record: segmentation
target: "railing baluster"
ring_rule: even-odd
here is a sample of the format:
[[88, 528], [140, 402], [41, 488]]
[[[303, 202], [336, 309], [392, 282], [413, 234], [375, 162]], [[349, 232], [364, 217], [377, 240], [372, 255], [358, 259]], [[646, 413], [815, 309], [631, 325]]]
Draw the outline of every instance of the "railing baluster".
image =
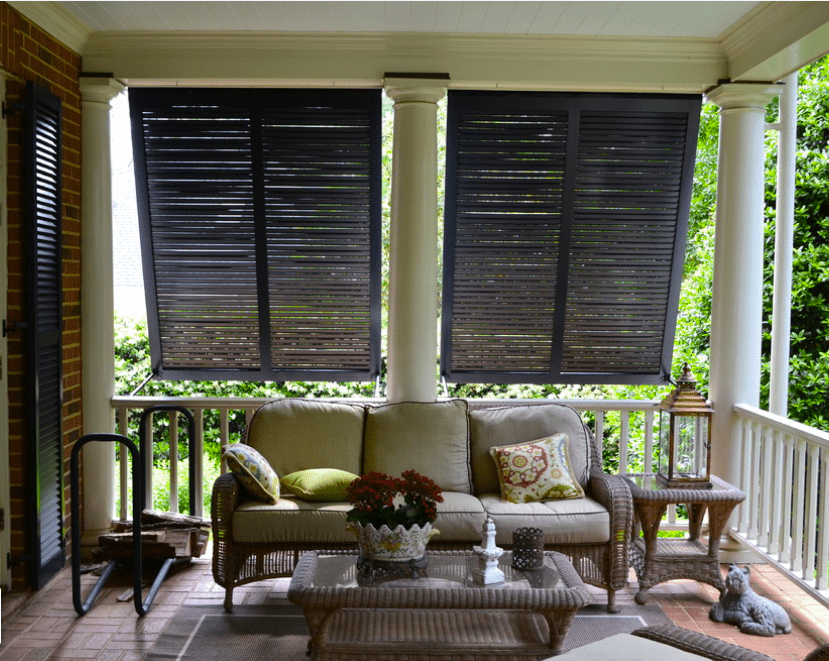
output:
[[153, 509], [153, 456], [154, 452], [153, 435], [153, 428], [154, 414], [150, 413], [145, 420], [145, 432], [147, 440], [147, 450], [141, 458], [144, 466], [144, 486], [145, 490], [144, 497], [144, 509]]
[[598, 444], [600, 453], [603, 452], [604, 446], [604, 411], [598, 410], [595, 413], [595, 437]]
[[778, 431], [768, 430], [768, 436], [772, 446], [771, 451], [772, 458], [771, 475], [771, 512], [768, 529], [768, 553], [773, 554], [778, 554], [780, 550], [780, 527], [782, 516], [782, 492], [783, 472], [784, 468], [782, 434]]
[[792, 535], [795, 540], [790, 568], [794, 572], [802, 570], [803, 552], [803, 546], [805, 523], [804, 519], [806, 504], [806, 456], [807, 445], [805, 440], [798, 439], [796, 443], [795, 474], [795, 479], [793, 492], [794, 506], [794, 527]]
[[762, 458], [760, 482], [761, 508], [758, 524], [758, 544], [767, 547], [770, 542], [769, 525], [771, 518], [771, 502], [776, 496], [773, 490], [772, 477], [772, 469], [773, 457], [770, 430], [757, 423], [758, 431], [762, 445]]
[[195, 428], [196, 426], [194, 448], [197, 456], [195, 475], [191, 475], [190, 478], [196, 484], [195, 493], [196, 501], [194, 509], [196, 516], [204, 517], [204, 500], [203, 493], [204, 489], [203, 478], [204, 442], [204, 408], [199, 408], [194, 411]]
[[178, 421], [178, 411], [169, 411], [169, 456], [170, 470], [169, 503], [170, 511], [174, 513], [179, 513], [178, 490]]
[[807, 469], [808, 473], [805, 521], [806, 526], [803, 571], [803, 579], [812, 580], [815, 572], [816, 524], [816, 519], [818, 515], [817, 505], [818, 495], [819, 448], [814, 445], [809, 445], [807, 453], [808, 459]]
[[220, 409], [220, 444], [223, 451], [229, 443], [229, 409]]
[[619, 474], [625, 474], [629, 472], [628, 465], [628, 451], [630, 439], [629, 427], [630, 427], [630, 411], [620, 411], [620, 430], [619, 453]]
[[780, 548], [779, 559], [782, 564], [790, 561], [792, 542], [791, 538], [792, 526], [793, 486], [794, 438], [789, 434], [783, 434], [783, 478], [781, 486], [783, 498], [781, 517], [782, 521], [780, 536]]
[[647, 410], [644, 415], [645, 421], [645, 438], [643, 464], [643, 469], [644, 473], [653, 473], [654, 427], [654, 410]]
[[753, 469], [749, 471], [744, 487], [748, 510], [748, 521], [747, 536], [751, 539], [757, 539], [758, 534], [757, 521], [757, 514], [760, 506], [757, 487], [757, 473], [756, 469], [759, 455], [756, 434], [756, 423], [752, 421], [747, 423], [746, 436], [748, 447], [749, 466]]
[[[129, 504], [133, 501], [129, 498], [128, 487], [130, 483], [129, 458], [129, 452], [127, 447], [124, 443], [119, 443], [119, 478], [120, 482], [119, 487], [120, 498], [119, 517], [122, 522], [127, 521], [130, 509]], [[118, 428], [121, 435], [128, 437], [129, 421], [128, 419], [129, 411], [127, 407], [118, 407]]]
[[829, 451], [825, 448], [819, 451], [820, 458], [820, 473], [821, 483], [819, 487], [819, 501], [818, 529], [816, 553], [817, 558], [816, 585], [817, 590], [825, 590], [827, 586], [829, 555], [829, 496], [826, 492], [827, 484], [827, 470], [829, 470]]
[[738, 435], [739, 451], [737, 454], [740, 462], [739, 469], [737, 474], [741, 476], [741, 483], [746, 494], [746, 499], [738, 506], [737, 511], [738, 530], [746, 534], [750, 529], [750, 514], [753, 504], [750, 499], [750, 495], [748, 491], [750, 464], [749, 457], [750, 453], [749, 430], [749, 424], [743, 419], [739, 419], [738, 424]]

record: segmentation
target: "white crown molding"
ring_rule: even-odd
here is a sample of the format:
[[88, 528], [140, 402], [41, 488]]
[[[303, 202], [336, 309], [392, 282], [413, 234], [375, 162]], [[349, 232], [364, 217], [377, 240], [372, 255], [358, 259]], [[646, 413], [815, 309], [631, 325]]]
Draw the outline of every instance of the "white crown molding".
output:
[[133, 85], [163, 82], [182, 85], [182, 81], [235, 81], [239, 84], [280, 84], [358, 81], [381, 87], [385, 72], [448, 72], [452, 78], [448, 87], [477, 87], [531, 89], [588, 89], [702, 91], [717, 82], [726, 73], [726, 60], [720, 44], [714, 40], [686, 39], [658, 39], [517, 35], [481, 35], [438, 33], [241, 33], [95, 32], [89, 38], [84, 55], [84, 70], [92, 72], [107, 71]]
[[12, 0], [8, 2], [14, 9], [76, 53], [82, 56], [87, 42], [92, 32], [89, 27], [83, 23], [57, 3], [34, 1], [25, 2]]
[[777, 1], [761, 3], [721, 38], [722, 48], [729, 61], [729, 78], [733, 80], [757, 80], [776, 81], [795, 71], [809, 62], [829, 51], [829, 2], [803, 2]]

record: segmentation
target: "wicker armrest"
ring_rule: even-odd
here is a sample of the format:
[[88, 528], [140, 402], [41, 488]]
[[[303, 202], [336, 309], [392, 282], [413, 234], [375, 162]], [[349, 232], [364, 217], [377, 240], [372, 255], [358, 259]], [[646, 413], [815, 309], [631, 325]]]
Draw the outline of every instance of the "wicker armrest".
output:
[[615, 548], [611, 560], [612, 566], [611, 585], [612, 589], [621, 589], [626, 586], [628, 573], [627, 550], [631, 531], [633, 512], [632, 498], [628, 484], [622, 477], [605, 473], [598, 469], [591, 471], [588, 486], [589, 495], [608, 510], [610, 517], [610, 529], [611, 539]]
[[772, 657], [737, 645], [728, 643], [704, 634], [687, 630], [673, 625], [660, 625], [638, 629], [632, 632], [633, 635], [648, 639], [657, 642], [715, 661], [775, 661]]
[[232, 580], [233, 568], [228, 566], [230, 554], [228, 547], [232, 545], [232, 522], [233, 512], [240, 502], [242, 495], [242, 487], [240, 481], [230, 472], [219, 476], [214, 483], [212, 494], [211, 512], [213, 539], [213, 566], [214, 580], [220, 585], [224, 586], [227, 579]]

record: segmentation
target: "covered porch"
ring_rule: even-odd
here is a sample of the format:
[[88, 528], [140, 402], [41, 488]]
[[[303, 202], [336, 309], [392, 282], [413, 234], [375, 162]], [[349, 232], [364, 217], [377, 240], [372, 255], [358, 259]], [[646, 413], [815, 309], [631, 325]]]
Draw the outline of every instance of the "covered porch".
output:
[[[111, 99], [126, 87], [211, 87], [360, 88], [381, 89], [396, 102], [391, 217], [388, 401], [433, 401], [440, 395], [434, 369], [438, 338], [435, 156], [437, 102], [449, 89], [699, 94], [721, 109], [709, 395], [715, 410], [713, 472], [744, 490], [748, 497], [731, 521], [729, 550], [740, 554], [746, 547], [815, 603], [829, 606], [829, 434], [787, 420], [788, 302], [791, 285], [791, 216], [797, 69], [829, 51], [829, 8], [823, 3], [621, 3], [618, 15], [596, 14], [610, 8], [578, 3], [372, 3], [363, 24], [347, 22], [353, 3], [332, 3], [333, 13], [319, 7], [303, 21], [287, 6], [280, 22], [253, 27], [251, 15], [217, 15], [211, 29], [189, 17], [174, 30], [134, 15], [116, 27], [104, 20], [107, 3], [11, 2], [5, 7], [25, 18], [36, 40], [39, 32], [82, 57], [82, 68], [74, 82], [81, 100], [82, 164], [76, 174], [82, 183], [80, 227], [76, 238], [79, 292], [66, 287], [64, 294], [80, 298], [69, 361], [81, 362], [70, 389], [74, 418], [62, 441], [64, 460], [80, 433], [108, 433], [125, 424], [125, 411], [160, 403], [143, 397], [114, 397], [112, 271], [113, 249], [109, 160]], [[759, 409], [763, 294], [763, 151], [765, 106], [781, 95], [779, 211], [773, 335], [771, 411]], [[125, 504], [126, 486], [118, 486], [112, 452], [104, 448], [84, 453], [83, 532], [89, 540], [110, 526], [119, 487]], [[28, 549], [23, 502], [34, 486], [12, 470], [0, 485], [0, 508], [10, 512], [6, 529], [0, 528], [0, 550], [22, 560], [17, 564], [0, 563], [0, 584], [21, 586]], [[619, 421], [620, 470], [626, 472], [631, 425], [645, 441], [645, 462], [652, 455], [654, 402], [569, 401], [572, 406], [593, 416], [596, 437], [604, 438], [602, 417], [612, 411]], [[174, 401], [194, 410], [200, 422], [206, 409], [220, 410], [222, 443], [227, 443], [227, 411], [244, 410], [248, 418], [260, 401], [207, 401], [202, 399]], [[0, 442], [0, 471], [22, 455], [27, 433], [11, 424]], [[14, 387], [7, 392], [15, 423], [27, 395]], [[22, 360], [25, 350], [15, 344], [11, 353]], [[24, 267], [10, 260], [9, 274]], [[685, 615], [676, 611], [676, 622], [685, 626]]]

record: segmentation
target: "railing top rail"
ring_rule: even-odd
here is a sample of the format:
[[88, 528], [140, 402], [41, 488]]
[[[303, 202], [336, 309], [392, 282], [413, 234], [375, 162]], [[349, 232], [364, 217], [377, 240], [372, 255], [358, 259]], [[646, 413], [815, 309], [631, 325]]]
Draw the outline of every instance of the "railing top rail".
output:
[[[231, 410], [256, 408], [276, 398], [268, 397], [210, 397], [192, 396], [188, 397], [144, 396], [133, 396], [119, 395], [112, 398], [111, 403], [114, 408], [145, 408], [162, 404], [176, 404], [195, 409], [226, 409]], [[541, 400], [537, 399], [512, 399], [482, 398], [469, 401], [508, 405], [537, 404], [543, 401], [567, 405], [579, 411], [627, 411], [634, 412], [655, 410], [660, 400], [560, 399]], [[384, 404], [387, 400], [374, 398], [319, 398], [319, 401], [329, 401], [371, 404]]]
[[829, 449], [829, 433], [763, 410], [747, 404], [735, 404], [733, 410], [740, 417], [757, 422], [780, 432], [794, 436]]

